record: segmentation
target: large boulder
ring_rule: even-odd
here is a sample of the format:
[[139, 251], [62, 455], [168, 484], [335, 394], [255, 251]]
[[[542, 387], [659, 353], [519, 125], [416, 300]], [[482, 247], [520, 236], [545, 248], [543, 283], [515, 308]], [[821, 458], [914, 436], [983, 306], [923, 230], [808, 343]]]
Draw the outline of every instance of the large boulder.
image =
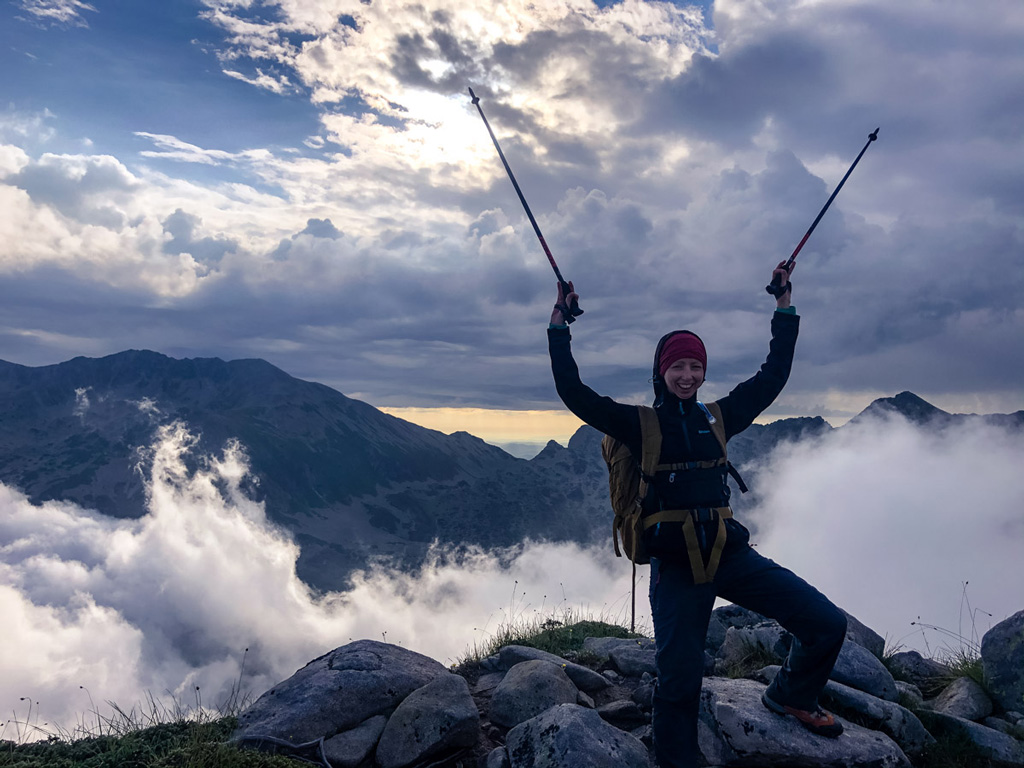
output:
[[888, 659], [888, 667], [895, 678], [914, 685], [926, 696], [933, 696], [940, 692], [955, 675], [952, 669], [946, 665], [929, 658], [923, 657], [918, 651], [906, 651], [892, 654]]
[[923, 710], [919, 713], [923, 723], [935, 737], [954, 736], [970, 739], [984, 755], [998, 763], [1010, 766], [1024, 766], [1024, 746], [1016, 739], [1002, 732], [965, 719], [932, 711]]
[[975, 681], [968, 677], [960, 677], [952, 683], [931, 703], [934, 710], [946, 714], [974, 721], [980, 721], [992, 714], [993, 710], [993, 703], [982, 687]]
[[479, 712], [471, 695], [467, 681], [462, 676], [447, 674], [416, 690], [402, 701], [388, 721], [376, 750], [377, 762], [381, 768], [403, 768], [436, 756], [455, 753], [475, 745], [480, 733]]
[[241, 714], [233, 739], [253, 744], [265, 737], [298, 744], [331, 737], [361, 725], [376, 715], [389, 714], [411, 693], [437, 678], [450, 674], [442, 664], [428, 657], [398, 646], [371, 640], [360, 640], [334, 650], [312, 661], [289, 678], [266, 692]]
[[812, 734], [791, 717], [781, 717], [765, 708], [760, 699], [765, 686], [752, 680], [716, 678], [705, 678], [703, 685], [698, 733], [700, 748], [708, 764], [725, 768], [745, 766], [785, 766], [789, 768], [910, 768], [911, 763], [897, 744], [884, 734], [842, 721], [845, 731], [839, 738], [831, 739]]
[[621, 674], [627, 677], [640, 677], [645, 674], [655, 675], [657, 671], [656, 662], [656, 652], [652, 649], [647, 650], [637, 646], [622, 646], [611, 650], [610, 657], [611, 663]]
[[538, 649], [525, 646], [511, 645], [500, 648], [499, 657], [502, 668], [507, 670], [524, 661], [537, 660], [546, 660], [563, 668], [569, 678], [580, 690], [591, 693], [605, 689], [611, 685], [608, 679], [587, 667], [571, 662], [554, 654]]
[[981, 657], [988, 690], [995, 700], [1006, 711], [1024, 711], [1024, 611], [1020, 611], [994, 626], [983, 636], [981, 646]]
[[864, 691], [874, 696], [893, 702], [898, 701], [899, 696], [893, 676], [879, 659], [866, 649], [856, 643], [846, 640], [830, 676], [834, 680], [845, 685]]
[[650, 768], [651, 764], [647, 749], [637, 738], [604, 722], [596, 711], [569, 704], [563, 704], [547, 710], [541, 714], [522, 723], [508, 732], [506, 746], [510, 768], [646, 768]]
[[578, 691], [561, 666], [545, 660], [530, 660], [513, 666], [499, 685], [495, 688], [490, 702], [489, 715], [491, 722], [509, 729], [559, 704], [576, 703], [578, 699]]
[[847, 619], [847, 638], [853, 642], [868, 650], [879, 659], [883, 658], [885, 647], [885, 642], [883, 637], [865, 625], [856, 618], [847, 612], [843, 611]]
[[639, 638], [589, 637], [584, 639], [583, 650], [603, 660], [608, 660], [612, 650], [625, 647], [636, 648], [643, 650], [655, 650], [655, 643], [653, 639], [647, 638]]
[[[916, 715], [908, 709], [898, 704], [881, 699], [864, 692], [830, 680], [826, 684], [819, 700], [826, 709], [866, 727], [883, 732], [895, 741], [906, 755], [913, 757], [921, 754], [927, 746], [935, 742]], [[769, 685], [779, 670], [779, 666], [770, 666], [758, 671], [757, 679]]]

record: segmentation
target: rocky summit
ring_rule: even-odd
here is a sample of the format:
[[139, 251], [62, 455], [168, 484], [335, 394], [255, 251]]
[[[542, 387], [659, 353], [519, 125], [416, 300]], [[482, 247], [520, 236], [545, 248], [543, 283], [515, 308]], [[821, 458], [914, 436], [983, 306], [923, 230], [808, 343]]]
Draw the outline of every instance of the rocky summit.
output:
[[[232, 741], [244, 747], [294, 757], [329, 768], [653, 768], [651, 709], [657, 679], [654, 643], [648, 638], [589, 637], [581, 650], [559, 656], [530, 647], [509, 645], [488, 657], [453, 669], [403, 647], [360, 639], [323, 655], [262, 695], [241, 717]], [[952, 668], [909, 651], [881, 659], [882, 638], [850, 615], [848, 636], [835, 671], [822, 696], [822, 704], [836, 714], [846, 730], [839, 738], [829, 739], [810, 734], [791, 717], [775, 715], [763, 706], [760, 695], [777, 671], [792, 639], [775, 622], [732, 605], [714, 611], [707, 636], [704, 681], [698, 727], [702, 765], [718, 768], [910, 768], [928, 764], [940, 741], [955, 741], [964, 766], [1024, 766], [1024, 668], [1018, 655], [1024, 644], [1024, 610], [993, 627], [981, 642], [986, 684], [956, 674]]]

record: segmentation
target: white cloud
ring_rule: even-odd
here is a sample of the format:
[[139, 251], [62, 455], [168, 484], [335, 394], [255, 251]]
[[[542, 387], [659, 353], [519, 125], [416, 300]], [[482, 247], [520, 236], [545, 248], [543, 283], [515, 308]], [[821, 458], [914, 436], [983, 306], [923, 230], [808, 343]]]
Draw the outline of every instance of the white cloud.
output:
[[[758, 551], [794, 570], [867, 624], [885, 635], [892, 646], [899, 643], [922, 651], [959, 646], [939, 633], [910, 626], [915, 621], [937, 626], [977, 642], [988, 628], [1024, 607], [1019, 585], [1024, 582], [1024, 513], [1024, 480], [1017, 466], [1024, 452], [1024, 432], [975, 424], [934, 431], [916, 427], [897, 416], [854, 423], [822, 438], [778, 449], [758, 472], [757, 486], [764, 495], [763, 504], [750, 514], [764, 531]], [[978, 613], [972, 616], [962, 602], [966, 584], [966, 597]]]
[[97, 12], [94, 6], [81, 0], [18, 0], [17, 5], [23, 10], [29, 13], [38, 21], [57, 25], [80, 26], [88, 26], [86, 19], [83, 15], [82, 11]]

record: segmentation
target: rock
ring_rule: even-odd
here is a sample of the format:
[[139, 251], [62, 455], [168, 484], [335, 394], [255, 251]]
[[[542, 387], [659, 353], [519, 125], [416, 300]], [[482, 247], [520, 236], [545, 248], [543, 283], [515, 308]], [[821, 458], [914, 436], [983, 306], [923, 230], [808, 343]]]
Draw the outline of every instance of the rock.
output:
[[904, 705], [911, 709], [918, 709], [924, 702], [924, 698], [922, 693], [918, 687], [910, 683], [908, 683], [897, 679], [896, 686], [900, 697], [899, 701], [904, 703]]
[[916, 685], [925, 696], [935, 696], [954, 676], [952, 669], [945, 665], [931, 659], [926, 658], [916, 651], [893, 653], [888, 660], [888, 666], [895, 678]]
[[646, 747], [635, 737], [616, 728], [603, 721], [597, 712], [569, 704], [563, 704], [552, 708], [518, 725], [507, 734], [506, 747], [511, 768], [646, 768], [650, 768], [651, 764]]
[[938, 712], [974, 721], [980, 721], [993, 713], [993, 703], [984, 690], [979, 684], [969, 677], [960, 677], [948, 686], [933, 702], [933, 709]]
[[500, 747], [491, 751], [487, 756], [484, 768], [510, 768], [510, 764], [507, 751], [505, 747]]
[[932, 734], [938, 737], [949, 735], [965, 737], [969, 739], [990, 759], [1013, 766], [1024, 766], [1024, 748], [1018, 740], [999, 731], [965, 719], [932, 711], [923, 711], [919, 713], [922, 721]]
[[728, 604], [712, 610], [712, 618], [720, 623], [725, 627], [738, 627], [751, 626], [768, 622], [769, 620], [762, 615], [753, 611], [734, 604]]
[[885, 642], [883, 637], [878, 634], [847, 612], [843, 611], [847, 618], [847, 638], [857, 644], [866, 649], [879, 659], [883, 659], [885, 648]]
[[581, 690], [591, 693], [602, 690], [609, 687], [610, 683], [604, 676], [584, 666], [570, 662], [554, 654], [530, 647], [514, 645], [503, 647], [499, 654], [504, 669], [510, 669], [521, 662], [531, 660], [545, 660], [562, 667], [572, 682]]
[[638, 677], [646, 673], [656, 675], [656, 653], [652, 650], [646, 650], [636, 647], [620, 647], [612, 650], [610, 656], [611, 662], [620, 673], [627, 677]]
[[1020, 724], [1024, 719], [1024, 714], [1017, 711], [1009, 710], [1004, 713], [1005, 718], [1010, 722], [1014, 724]]
[[1020, 611], [994, 626], [983, 636], [981, 644], [981, 658], [989, 692], [1002, 709], [1017, 711], [1024, 707], [1024, 611]]
[[596, 704], [593, 698], [583, 691], [578, 691], [577, 698], [577, 703], [580, 705], [590, 709], [596, 709]]
[[447, 674], [416, 690], [401, 702], [386, 724], [376, 751], [376, 759], [381, 768], [403, 768], [437, 756], [450, 754], [475, 745], [480, 733], [479, 713], [470, 693], [466, 679], [454, 674]]
[[[854, 720], [859, 724], [884, 733], [892, 738], [906, 754], [912, 757], [921, 754], [926, 747], [935, 741], [914, 713], [899, 704], [883, 700], [864, 692], [829, 680], [820, 698], [821, 704], [834, 713]], [[759, 671], [757, 679], [768, 685], [779, 671], [779, 666], [769, 666]]]
[[698, 732], [700, 747], [707, 764], [724, 768], [743, 766], [779, 766], [811, 768], [911, 768], [909, 760], [896, 743], [886, 735], [843, 721], [845, 732], [839, 739], [829, 739], [814, 735], [800, 726], [794, 718], [776, 715], [763, 706], [760, 699], [765, 686], [755, 681], [712, 677], [704, 679]]
[[499, 672], [488, 672], [480, 676], [473, 688], [474, 694], [481, 694], [494, 690], [504, 677], [504, 671]]
[[356, 768], [372, 753], [378, 742], [388, 720], [387, 716], [379, 715], [373, 717], [356, 727], [325, 740], [323, 747], [324, 755], [335, 768]]
[[898, 701], [898, 692], [893, 677], [879, 659], [862, 646], [848, 640], [844, 643], [830, 678], [843, 684], [866, 692], [874, 696], [893, 702]]
[[987, 716], [980, 723], [987, 727], [1015, 737], [1017, 736], [1017, 730], [1015, 726], [1006, 720], [992, 716]]
[[714, 670], [724, 676], [734, 676], [734, 673], [754, 664], [759, 667], [770, 661], [781, 664], [788, 652], [793, 637], [775, 622], [756, 626], [738, 627], [728, 627], [725, 638], [718, 651]]
[[645, 711], [650, 712], [653, 707], [653, 700], [655, 688], [654, 683], [644, 683], [642, 682], [634, 691], [631, 697], [632, 701]]
[[407, 696], [438, 677], [450, 674], [440, 662], [401, 647], [371, 640], [358, 640], [317, 658], [261, 696], [239, 716], [239, 725], [232, 740], [248, 740], [268, 736], [297, 744], [330, 737], [358, 726], [374, 716], [392, 711]]
[[490, 704], [489, 716], [491, 721], [502, 726], [511, 728], [533, 717], [558, 704], [571, 704], [576, 707], [578, 690], [560, 665], [545, 660], [533, 660], [520, 663], [512, 667], [494, 691]]
[[618, 700], [599, 707], [597, 711], [601, 718], [613, 725], [623, 730], [631, 730], [647, 723], [649, 718], [634, 701]]
[[584, 639], [584, 650], [604, 660], [608, 660], [613, 649], [624, 647], [635, 647], [646, 650], [655, 650], [654, 640], [649, 638], [623, 638], [603, 637], [597, 638], [589, 637]]

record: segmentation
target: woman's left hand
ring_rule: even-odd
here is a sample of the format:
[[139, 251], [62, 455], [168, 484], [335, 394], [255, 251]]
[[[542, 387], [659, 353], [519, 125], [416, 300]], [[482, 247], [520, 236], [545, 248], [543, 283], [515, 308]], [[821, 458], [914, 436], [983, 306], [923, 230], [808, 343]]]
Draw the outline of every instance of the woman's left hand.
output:
[[792, 287], [789, 280], [792, 271], [795, 267], [795, 261], [788, 271], [786, 268], [787, 261], [781, 261], [773, 271], [772, 278], [779, 278], [781, 287], [785, 289], [776, 299], [778, 308], [782, 309], [790, 307], [791, 303], [791, 299]]

